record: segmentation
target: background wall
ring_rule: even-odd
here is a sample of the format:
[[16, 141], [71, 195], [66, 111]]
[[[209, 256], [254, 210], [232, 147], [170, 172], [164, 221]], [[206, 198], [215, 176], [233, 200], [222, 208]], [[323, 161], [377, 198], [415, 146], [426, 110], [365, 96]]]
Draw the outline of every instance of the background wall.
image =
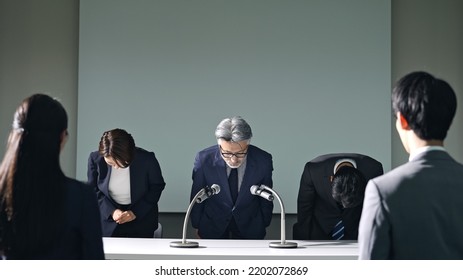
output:
[[14, 112], [22, 100], [33, 93], [41, 92], [48, 93], [60, 100], [67, 111], [69, 120], [68, 127], [70, 137], [66, 146], [62, 153], [61, 161], [64, 172], [71, 177], [75, 177], [76, 161], [77, 96], [78, 54], [78, 30], [79, 0], [46, 0], [42, 1], [26, 0], [13, 1], [9, 0], [0, 0], [0, 155], [3, 156], [7, 139], [12, 122]]
[[354, 152], [367, 154], [381, 162], [385, 169], [390, 169], [391, 140], [390, 121], [390, 71], [391, 57], [390, 2], [383, 0], [332, 0], [328, 1], [306, 0], [283, 1], [279, 0], [201, 0], [189, 1], [179, 0], [133, 1], [117, 0], [80, 0], [80, 9], [77, 165], [77, 179], [86, 180], [88, 154], [96, 149], [103, 131], [117, 127], [127, 129], [140, 147], [154, 151], [160, 163], [167, 186], [158, 207], [168, 212], [184, 212], [191, 189], [191, 172], [195, 155], [199, 150], [216, 144], [214, 130], [220, 119], [235, 115], [243, 116], [250, 124], [253, 130], [252, 143], [273, 155], [273, 187], [286, 203], [287, 213], [296, 213], [296, 201], [301, 173], [306, 162], [320, 154], [342, 152]]
[[[0, 0], [0, 155], [3, 155], [7, 136], [11, 125], [13, 112], [23, 98], [37, 91], [46, 91], [60, 98], [68, 112], [70, 120], [69, 128], [70, 138], [62, 156], [63, 171], [73, 178], [76, 174], [76, 149], [77, 91], [78, 22], [79, 0], [43, 0], [39, 1], [29, 0]], [[415, 70], [426, 70], [448, 81], [457, 93], [458, 105], [457, 114], [445, 144], [446, 148], [458, 161], [463, 162], [463, 125], [463, 55], [461, 51], [463, 47], [463, 1], [455, 0], [392, 0], [392, 83], [407, 72]], [[160, 219], [164, 226], [164, 237], [180, 237], [183, 214], [161, 213]], [[392, 129], [392, 168], [407, 161], [408, 156], [403, 149], [396, 132]], [[274, 220], [269, 229], [268, 239], [279, 239], [279, 215], [275, 215]], [[287, 237], [292, 236], [291, 227], [295, 216], [290, 214], [287, 218]]]
[[[463, 162], [463, 41], [463, 1], [457, 0], [392, 0], [392, 83], [410, 71], [421, 70], [427, 71], [445, 80], [452, 86], [457, 95], [457, 112], [444, 144], [446, 148], [457, 161]], [[393, 122], [392, 129], [392, 166], [395, 167], [407, 161], [408, 155], [403, 148]]]

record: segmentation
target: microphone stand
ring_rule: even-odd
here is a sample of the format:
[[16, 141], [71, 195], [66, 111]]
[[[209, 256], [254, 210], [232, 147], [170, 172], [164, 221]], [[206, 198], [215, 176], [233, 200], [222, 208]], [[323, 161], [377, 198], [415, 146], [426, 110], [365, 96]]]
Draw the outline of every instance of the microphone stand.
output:
[[205, 189], [201, 189], [195, 196], [190, 203], [189, 207], [188, 207], [186, 215], [185, 215], [183, 227], [182, 241], [174, 241], [170, 243], [170, 247], [181, 248], [195, 248], [199, 247], [199, 243], [194, 241], [186, 241], [187, 224], [190, 214], [194, 204], [196, 203], [196, 199], [201, 195], [203, 194], [204, 190]]
[[281, 241], [279, 242], [271, 242], [269, 243], [269, 247], [274, 248], [296, 248], [298, 244], [294, 242], [288, 242], [286, 241], [285, 220], [285, 210], [284, 205], [280, 197], [273, 189], [268, 187], [264, 185], [261, 185], [260, 187], [271, 193], [276, 197], [280, 204], [281, 212]]

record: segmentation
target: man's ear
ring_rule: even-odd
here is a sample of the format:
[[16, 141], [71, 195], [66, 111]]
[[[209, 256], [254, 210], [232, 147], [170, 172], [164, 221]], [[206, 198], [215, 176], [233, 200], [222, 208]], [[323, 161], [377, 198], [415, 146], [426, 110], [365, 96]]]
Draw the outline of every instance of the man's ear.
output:
[[408, 122], [403, 115], [399, 112], [397, 113], [397, 117], [400, 123], [402, 129], [406, 130], [410, 130], [410, 128]]
[[65, 131], [64, 129], [60, 135], [60, 149], [62, 150], [68, 139], [68, 133], [67, 128]]
[[61, 142], [65, 140], [66, 140], [67, 136], [68, 138], [68, 133], [67, 129], [66, 129], [62, 131], [60, 135], [60, 138]]

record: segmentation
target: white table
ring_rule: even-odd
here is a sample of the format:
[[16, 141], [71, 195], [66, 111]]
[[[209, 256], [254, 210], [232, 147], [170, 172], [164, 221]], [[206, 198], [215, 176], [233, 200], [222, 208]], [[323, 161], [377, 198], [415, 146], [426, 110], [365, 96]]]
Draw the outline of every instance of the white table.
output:
[[298, 243], [298, 247], [288, 249], [270, 248], [268, 243], [280, 240], [225, 240], [189, 239], [186, 241], [195, 241], [199, 243], [199, 248], [174, 248], [170, 247], [170, 242], [175, 241], [181, 241], [181, 239], [115, 238], [103, 238], [104, 248], [106, 259], [146, 259], [150, 260], [159, 259], [178, 259], [182, 260], [199, 259], [225, 259], [229, 260], [238, 259], [258, 259], [262, 260], [269, 259], [301, 260], [305, 259], [310, 260], [326, 260], [331, 259], [335, 260], [352, 259], [358, 259], [358, 244], [354, 241], [298, 241], [290, 240]]

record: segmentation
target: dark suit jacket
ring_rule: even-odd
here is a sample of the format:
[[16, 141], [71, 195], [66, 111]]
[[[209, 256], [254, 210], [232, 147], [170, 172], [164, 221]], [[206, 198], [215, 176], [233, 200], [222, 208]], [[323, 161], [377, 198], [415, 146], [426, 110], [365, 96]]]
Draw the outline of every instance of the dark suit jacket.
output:
[[[137, 237], [151, 237], [158, 224], [158, 202], [165, 185], [159, 164], [153, 152], [149, 152], [137, 147], [133, 161], [130, 165], [131, 203], [127, 210], [131, 210], [136, 215], [136, 219], [123, 225], [133, 227], [136, 232], [138, 232]], [[97, 152], [92, 152], [89, 157], [88, 162], [88, 170], [87, 174], [89, 184], [94, 187], [97, 195], [101, 216], [101, 220], [103, 232], [103, 236], [110, 238], [117, 225], [112, 218], [112, 212], [122, 207], [113, 200], [109, 194], [109, 182], [112, 168], [107, 164], [102, 156]]]
[[65, 206], [66, 216], [66, 224], [62, 235], [50, 249], [48, 252], [39, 252], [37, 256], [33, 257], [35, 259], [55, 259], [59, 260], [64, 259], [76, 260], [81, 259], [104, 259], [104, 255], [99, 211], [95, 195], [91, 187], [87, 185], [70, 178], [66, 178], [66, 201]]
[[332, 240], [331, 233], [336, 223], [342, 218], [345, 228], [344, 240], [357, 240], [358, 234], [358, 226], [362, 210], [362, 205], [352, 208], [342, 209], [332, 196], [332, 191], [330, 177], [334, 175], [333, 169], [337, 160], [347, 158], [352, 159], [356, 162], [357, 168], [364, 176], [367, 181], [370, 179], [383, 174], [382, 164], [374, 159], [365, 155], [349, 153], [341, 153], [337, 154], [329, 154], [320, 156], [306, 163], [301, 179], [297, 202], [297, 222], [293, 228], [293, 238], [301, 240]]
[[398, 167], [384, 175], [370, 181], [367, 185], [364, 204], [364, 209], [361, 219], [359, 230], [359, 247], [360, 259], [463, 259], [463, 224], [462, 220], [463, 208], [463, 165], [458, 163], [446, 151], [427, 151], [404, 165]]
[[269, 187], [273, 187], [272, 177], [273, 165], [272, 160], [272, 156], [268, 153], [254, 146], [250, 145], [248, 149], [247, 159], [245, 172], [235, 207], [233, 204], [228, 184], [228, 180], [225, 161], [222, 158], [218, 146], [214, 145], [198, 153], [195, 159], [193, 174], [193, 183], [191, 193], [191, 199], [203, 188], [217, 183], [221, 188], [220, 192], [200, 204], [195, 204], [191, 213], [191, 219], [193, 227], [198, 229], [201, 238], [220, 238], [226, 230], [232, 217], [233, 217], [242, 236], [247, 239], [264, 239], [266, 232], [266, 227], [270, 224], [272, 216], [273, 203], [262, 198], [251, 194], [249, 189], [253, 185], [265, 185]]

